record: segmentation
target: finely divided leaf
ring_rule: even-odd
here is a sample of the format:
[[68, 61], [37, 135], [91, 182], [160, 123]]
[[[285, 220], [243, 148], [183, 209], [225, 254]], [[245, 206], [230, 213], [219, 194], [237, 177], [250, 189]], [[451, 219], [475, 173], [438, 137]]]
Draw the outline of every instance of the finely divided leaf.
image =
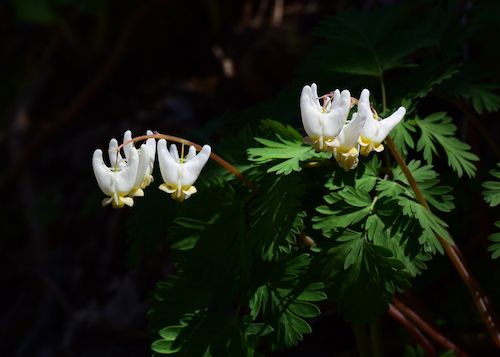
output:
[[254, 139], [265, 147], [259, 148], [251, 148], [247, 150], [249, 160], [259, 164], [264, 164], [269, 162], [278, 161], [278, 163], [276, 163], [267, 170], [267, 172], [276, 172], [276, 174], [282, 174], [287, 175], [294, 171], [301, 171], [300, 162], [311, 158], [315, 156], [314, 147], [303, 145], [302, 142], [285, 140], [278, 136], [279, 142], [258, 138]]
[[432, 164], [433, 156], [437, 154], [436, 144], [439, 144], [444, 150], [447, 156], [449, 166], [461, 177], [464, 173], [471, 177], [475, 176], [476, 169], [474, 162], [480, 159], [470, 151], [470, 146], [456, 138], [455, 133], [457, 129], [455, 125], [451, 122], [453, 120], [443, 112], [438, 112], [431, 115], [424, 119], [416, 118], [414, 122], [416, 126], [420, 129], [421, 135], [418, 141], [416, 149], [423, 152], [424, 159], [430, 164]]

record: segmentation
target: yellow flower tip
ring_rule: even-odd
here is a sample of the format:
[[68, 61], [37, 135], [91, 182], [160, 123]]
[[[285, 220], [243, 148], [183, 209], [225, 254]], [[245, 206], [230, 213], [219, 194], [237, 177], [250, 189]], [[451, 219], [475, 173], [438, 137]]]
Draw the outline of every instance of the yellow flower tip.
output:
[[355, 147], [351, 148], [346, 152], [342, 153], [343, 156], [347, 158], [352, 157], [357, 157], [358, 155], [358, 151]]
[[372, 148], [368, 145], [366, 146], [361, 146], [360, 149], [360, 154], [364, 156], [368, 156], [372, 150]]
[[376, 142], [374, 146], [374, 151], [378, 152], [382, 152], [384, 149], [384, 148], [383, 144], [378, 144], [377, 146]]
[[360, 145], [360, 154], [364, 156], [368, 156], [371, 151], [373, 151], [380, 152], [384, 150], [384, 148], [383, 144], [379, 143], [377, 143], [363, 136], [359, 136], [358, 142]]
[[122, 208], [126, 205], [130, 207], [132, 207], [134, 203], [133, 199], [131, 197], [121, 196], [117, 195], [119, 194], [115, 194], [111, 197], [109, 197], [102, 200], [102, 205], [103, 207], [107, 206], [111, 204], [113, 208]]
[[358, 150], [352, 146], [352, 148], [338, 147], [335, 151], [335, 157], [339, 165], [346, 171], [348, 171], [357, 167], [359, 161], [358, 158]]
[[129, 194], [129, 196], [134, 197], [143, 197], [144, 195], [144, 191], [140, 188], [135, 188], [137, 189], [133, 189]]
[[369, 139], [361, 135], [360, 135], [358, 139], [358, 142], [362, 147], [370, 145], [371, 142], [373, 142]]
[[140, 186], [140, 188], [144, 189], [150, 185], [154, 180], [153, 176], [151, 174], [147, 174], [149, 175], [146, 175]]
[[167, 193], [173, 193], [177, 191], [177, 187], [176, 186], [164, 183], [159, 186], [159, 189]]
[[171, 184], [163, 184], [158, 187], [163, 191], [169, 193], [173, 199], [178, 201], [181, 202], [188, 198], [192, 195], [197, 192], [197, 189], [193, 186], [183, 186], [179, 189], [180, 188], [176, 185]]

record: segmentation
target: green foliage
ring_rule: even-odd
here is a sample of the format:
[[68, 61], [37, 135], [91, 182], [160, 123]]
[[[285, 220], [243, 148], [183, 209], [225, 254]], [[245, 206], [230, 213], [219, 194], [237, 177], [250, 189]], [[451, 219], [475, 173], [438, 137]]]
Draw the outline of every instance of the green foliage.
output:
[[440, 89], [452, 96], [466, 98], [464, 99], [470, 100], [475, 111], [480, 114], [484, 112], [497, 112], [500, 108], [500, 96], [493, 91], [500, 89], [500, 85], [489, 83], [484, 83], [485, 79], [489, 78], [489, 74], [478, 68], [465, 67], [463, 71], [451, 81], [443, 83]]
[[302, 170], [299, 162], [314, 158], [326, 158], [332, 155], [324, 153], [316, 153], [313, 147], [302, 143], [303, 138], [296, 130], [289, 126], [285, 126], [276, 121], [266, 120], [263, 124], [267, 128], [275, 131], [275, 135], [279, 142], [262, 138], [255, 138], [256, 141], [265, 146], [260, 148], [251, 148], [247, 150], [248, 154], [248, 159], [260, 165], [279, 160], [281, 161], [267, 169], [267, 172], [276, 172], [277, 175], [282, 174], [287, 175], [294, 171], [298, 172]]
[[416, 151], [423, 151], [424, 159], [431, 164], [433, 160], [433, 154], [437, 154], [436, 143], [440, 145], [447, 155], [449, 166], [461, 177], [464, 173], [471, 177], [475, 177], [476, 168], [473, 162], [480, 160], [477, 156], [470, 152], [470, 146], [456, 138], [455, 133], [458, 128], [452, 123], [452, 119], [442, 112], [432, 114], [425, 119], [415, 118], [414, 123], [420, 130], [420, 137], [417, 143]]
[[[486, 202], [492, 207], [500, 205], [500, 164], [497, 164], [497, 168], [489, 172], [498, 181], [488, 181], [483, 183], [483, 187], [486, 191], [483, 191], [483, 195]], [[489, 240], [494, 243], [487, 249], [492, 253], [492, 259], [500, 258], [500, 232], [496, 232], [489, 236]], [[495, 223], [496, 228], [500, 228], [500, 220]]]
[[249, 303], [250, 315], [254, 318], [259, 317], [274, 330], [269, 336], [273, 349], [295, 346], [302, 339], [304, 334], [311, 332], [311, 328], [305, 319], [318, 316], [321, 310], [313, 303], [327, 299], [323, 290], [324, 284], [320, 282], [308, 282], [303, 280], [303, 276], [307, 273], [311, 260], [310, 256], [304, 253], [292, 258], [279, 261], [280, 265], [266, 266], [266, 270], [261, 276], [265, 277], [264, 283], [257, 288]]
[[[458, 177], [475, 177], [478, 158], [467, 144], [457, 138], [458, 123], [442, 111], [420, 117], [431, 94], [454, 105], [457, 97], [470, 100], [477, 113], [500, 110], [500, 98], [495, 92], [497, 87], [472, 74], [469, 66], [455, 59], [467, 31], [456, 32], [455, 42], [447, 41], [454, 14], [436, 14], [415, 17], [410, 7], [383, 7], [367, 12], [351, 11], [324, 20], [316, 32], [326, 42], [311, 52], [294, 85], [299, 86], [319, 78], [335, 84], [326, 87], [325, 92], [345, 84], [352, 91], [371, 86], [373, 105], [377, 108], [402, 104], [407, 110], [407, 117], [390, 133], [395, 145], [409, 161], [407, 165], [431, 209], [420, 204], [402, 169], [388, 156], [361, 158], [357, 169], [347, 172], [335, 166], [330, 153], [316, 153], [313, 147], [304, 144], [302, 135], [293, 126], [298, 120], [290, 109], [290, 91], [270, 106], [261, 105], [240, 115], [241, 122], [254, 123], [260, 118], [270, 116], [290, 120], [291, 125], [268, 119], [262, 121], [258, 129], [247, 127], [234, 135], [224, 154], [259, 188], [252, 194], [227, 174], [216, 170], [200, 192], [180, 207], [167, 235], [174, 263], [173, 273], [157, 286], [151, 309], [151, 327], [157, 339], [151, 348], [159, 354], [214, 356], [222, 355], [257, 356], [261, 341], [274, 350], [293, 347], [311, 330], [310, 319], [320, 315], [318, 303], [326, 299], [351, 322], [371, 321], [384, 313], [394, 294], [410, 287], [410, 279], [425, 271], [434, 254], [443, 252], [442, 241], [452, 244], [446, 224], [438, 215], [455, 210], [451, 187], [443, 184], [436, 169], [445, 160]], [[484, 183], [486, 201], [492, 206], [500, 205], [500, 185], [495, 180]], [[493, 258], [500, 257], [500, 232], [489, 237], [494, 243], [490, 248]], [[419, 356], [423, 350], [407, 348], [406, 355]], [[301, 244], [304, 237], [314, 240], [312, 248]], [[500, 180], [500, 165], [491, 175]], [[377, 99], [376, 86], [381, 86]]]
[[364, 239], [361, 232], [347, 230], [342, 232], [336, 239], [338, 244], [328, 250], [325, 257], [325, 266], [324, 271], [329, 281], [328, 294], [335, 299], [339, 309], [344, 313], [346, 318], [353, 322], [370, 321], [384, 312], [395, 291], [409, 286], [408, 275], [403, 271], [404, 266], [399, 260], [395, 259], [391, 251], [381, 246], [376, 245]]
[[[342, 56], [329, 56], [329, 69], [344, 73], [367, 76], [382, 77], [386, 70], [412, 65], [407, 56], [415, 51], [436, 44], [436, 38], [423, 31], [422, 27], [408, 27], [407, 18], [402, 22], [402, 8], [391, 7], [386, 9], [374, 10], [367, 12], [350, 11], [336, 16], [327, 18], [317, 30], [317, 34], [327, 39], [332, 44], [330, 48], [337, 53], [342, 53]], [[374, 22], [378, 26], [373, 26]]]
[[[262, 187], [266, 190], [253, 202], [252, 221], [248, 234], [248, 239], [256, 241], [256, 247], [263, 260], [270, 260], [278, 258], [282, 253], [290, 253], [298, 235], [303, 231], [305, 213], [301, 208], [300, 198], [305, 194], [305, 187], [296, 176], [290, 175], [288, 176], [282, 176], [269, 182], [269, 186]], [[293, 190], [289, 189], [293, 186]]]
[[19, 19], [31, 23], [45, 25], [51, 25], [63, 19], [60, 13], [65, 7], [76, 7], [81, 11], [92, 13], [96, 13], [107, 5], [107, 1], [87, 0], [83, 2], [76, 0], [10, 0], [11, 5]]
[[493, 177], [497, 179], [497, 181], [488, 181], [483, 183], [483, 187], [485, 190], [483, 194], [485, 201], [492, 207], [500, 205], [500, 164], [497, 164], [497, 168], [489, 172]]

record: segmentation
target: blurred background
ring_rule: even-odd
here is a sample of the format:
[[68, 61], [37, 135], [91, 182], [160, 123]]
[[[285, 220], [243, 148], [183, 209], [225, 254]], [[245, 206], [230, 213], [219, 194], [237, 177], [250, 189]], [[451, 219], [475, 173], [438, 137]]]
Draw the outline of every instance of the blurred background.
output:
[[[11, 0], [0, 3], [0, 184], [2, 203], [0, 210], [0, 356], [150, 356], [147, 312], [154, 283], [172, 271], [166, 230], [176, 207], [162, 191], [154, 192], [157, 181], [133, 209], [114, 210], [100, 205], [102, 197], [91, 168], [91, 156], [96, 147], [106, 150], [110, 137], [120, 139], [127, 128], [137, 136], [149, 129], [212, 145], [215, 151], [244, 124], [269, 117], [300, 127], [298, 100], [300, 87], [322, 78], [301, 79], [296, 75], [310, 52], [323, 41], [312, 33], [323, 18], [353, 9], [364, 11], [405, 2], [368, 0], [345, 1], [243, 0], [180, 1], [176, 0]], [[489, 261], [487, 236], [493, 231], [494, 215], [481, 200], [480, 184], [500, 157], [483, 136], [484, 129], [497, 142], [499, 125], [497, 113], [484, 113], [475, 125], [467, 121], [465, 112], [439, 104], [437, 98], [423, 109], [452, 111], [462, 137], [483, 160], [479, 165], [478, 184], [468, 189], [474, 196], [461, 197], [467, 205], [448, 218], [452, 231], [461, 231], [457, 238], [482, 284], [500, 310], [499, 264]], [[464, 287], [446, 258], [437, 258], [432, 264], [432, 273], [417, 279], [415, 289], [408, 294], [423, 315], [428, 315], [460, 343], [477, 351], [492, 351], [490, 343]], [[340, 315], [331, 311], [312, 323], [314, 332], [298, 348], [274, 354], [284, 356], [356, 356], [354, 337]], [[472, 62], [489, 74], [489, 81], [499, 83], [499, 6], [483, 7], [484, 24], [464, 45], [462, 62]], [[413, 5], [423, 12], [455, 11], [455, 27], [466, 27], [474, 7], [473, 1], [420, 1]], [[401, 351], [405, 344], [415, 344], [396, 323], [387, 317], [380, 324], [386, 332], [385, 351]], [[454, 181], [450, 183], [460, 189], [466, 181]]]

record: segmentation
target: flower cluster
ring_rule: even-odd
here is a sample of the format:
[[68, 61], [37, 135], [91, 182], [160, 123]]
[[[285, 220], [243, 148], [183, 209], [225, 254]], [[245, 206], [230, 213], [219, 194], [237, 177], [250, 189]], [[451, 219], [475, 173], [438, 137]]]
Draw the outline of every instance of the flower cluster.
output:
[[308, 136], [303, 140], [307, 143], [313, 145], [317, 151], [327, 151], [332, 152], [339, 165], [346, 170], [354, 169], [358, 163], [359, 153], [366, 156], [372, 151], [381, 152], [384, 148], [382, 142], [393, 128], [401, 121], [406, 112], [405, 108], [401, 107], [390, 116], [383, 120], [371, 109], [368, 89], [363, 90], [357, 103], [357, 112], [353, 113], [350, 120], [348, 120], [349, 113], [356, 101], [352, 99], [348, 90], [341, 91], [337, 90], [322, 97], [318, 97], [316, 84], [306, 85], [302, 91], [300, 99], [300, 106], [303, 125]]
[[184, 145], [180, 157], [176, 146], [173, 143], [168, 151], [166, 142], [163, 138], [157, 143], [151, 131], [147, 131], [147, 135], [151, 137], [137, 149], [134, 145], [131, 132], [127, 130], [124, 135], [122, 147], [125, 157], [120, 154], [120, 147], [116, 139], [110, 139], [108, 150], [110, 167], [104, 162], [102, 150], [98, 149], [94, 151], [92, 162], [94, 173], [98, 184], [103, 193], [110, 197], [104, 198], [101, 205], [106, 206], [110, 204], [115, 208], [121, 208], [125, 206], [132, 206], [134, 197], [144, 196], [144, 190], [154, 180], [152, 175], [157, 148], [161, 174], [164, 182], [158, 187], [164, 191], [170, 193], [172, 198], [182, 201], [188, 198], [197, 191], [193, 185], [210, 156], [211, 152], [210, 146], [205, 145], [197, 156], [194, 145], [189, 148], [188, 154], [184, 157]]

